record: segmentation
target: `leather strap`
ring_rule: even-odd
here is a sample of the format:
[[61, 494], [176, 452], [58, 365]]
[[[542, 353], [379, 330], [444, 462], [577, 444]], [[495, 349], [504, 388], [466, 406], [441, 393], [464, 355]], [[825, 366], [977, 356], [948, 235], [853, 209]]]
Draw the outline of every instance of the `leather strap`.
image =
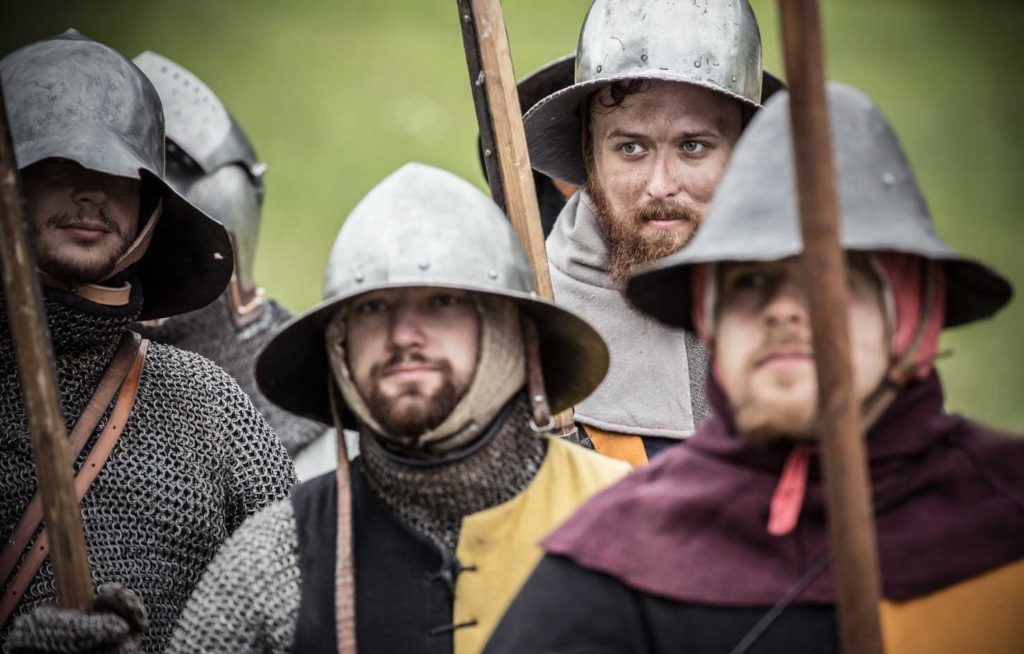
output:
[[130, 302], [132, 285], [126, 282], [119, 287], [112, 287], [99, 284], [72, 284], [54, 278], [43, 272], [39, 272], [40, 281], [47, 286], [61, 289], [72, 293], [100, 305], [109, 306], [125, 306]]
[[336, 474], [337, 496], [337, 520], [335, 582], [335, 628], [339, 654], [358, 652], [356, 625], [356, 599], [352, 494], [350, 464], [344, 434], [340, 393], [333, 377], [329, 372], [328, 377], [328, 395], [337, 441], [337, 463]]
[[[149, 340], [140, 339], [137, 334], [129, 334], [124, 338], [114, 359], [75, 426], [70, 439], [74, 453], [72, 463], [78, 456], [105, 410], [113, 394], [117, 391], [117, 399], [105, 428], [93, 446], [75, 478], [75, 490], [78, 503], [82, 501], [111, 454], [129, 417], [136, 398]], [[21, 598], [28, 588], [50, 551], [45, 526], [0, 600], [0, 631], [4, 628]], [[42, 507], [38, 491], [18, 525], [14, 539], [3, 549], [4, 562], [9, 557], [13, 558], [13, 566], [25, 551], [28, 541], [42, 520]], [[7, 570], [4, 579], [11, 573]], [[101, 403], [105, 396], [107, 403]]]
[[[69, 437], [69, 446], [70, 459], [67, 465], [73, 465], [107, 409], [128, 373], [131, 364], [139, 348], [140, 336], [129, 331], [123, 338], [113, 359], [96, 388], [93, 395], [78, 419]], [[0, 582], [6, 582], [14, 570], [17, 563], [41, 523], [43, 514], [41, 497], [38, 490], [28, 505], [14, 530], [9, 541], [0, 553]]]

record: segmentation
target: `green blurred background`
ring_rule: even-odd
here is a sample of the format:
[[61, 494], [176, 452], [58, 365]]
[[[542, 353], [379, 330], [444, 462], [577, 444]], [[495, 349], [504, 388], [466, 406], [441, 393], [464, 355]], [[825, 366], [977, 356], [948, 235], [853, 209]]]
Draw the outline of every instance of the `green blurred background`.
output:
[[[216, 91], [248, 131], [262, 159], [269, 163], [267, 204], [257, 264], [258, 278], [269, 293], [297, 312], [318, 302], [324, 268], [333, 239], [346, 214], [377, 181], [406, 161], [417, 160], [447, 168], [483, 186], [475, 148], [476, 129], [454, 0], [38, 0], [6, 3], [0, 10], [0, 55], [71, 26], [132, 56], [145, 49], [157, 50], [192, 70]], [[958, 249], [988, 261], [1024, 288], [1022, 147], [1024, 104], [1024, 4], [1017, 1], [897, 0], [824, 1], [829, 77], [859, 86], [876, 99], [901, 134], [942, 233]], [[995, 320], [947, 333], [942, 347], [953, 351], [941, 364], [951, 407], [1004, 428], [1024, 432], [1024, 302], [1016, 301]], [[504, 6], [516, 71], [520, 76], [573, 49], [590, 0], [505, 0]], [[764, 42], [766, 67], [782, 73], [778, 19], [775, 0], [753, 0]]]

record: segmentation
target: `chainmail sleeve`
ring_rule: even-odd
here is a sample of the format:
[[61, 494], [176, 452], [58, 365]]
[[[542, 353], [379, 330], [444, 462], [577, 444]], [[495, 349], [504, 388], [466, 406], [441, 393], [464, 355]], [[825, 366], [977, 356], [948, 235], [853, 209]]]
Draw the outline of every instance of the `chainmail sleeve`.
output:
[[168, 650], [168, 654], [191, 654], [198, 651], [216, 654], [258, 654], [290, 652], [301, 601], [296, 529], [291, 500], [285, 499], [266, 508], [245, 522], [226, 543], [207, 569], [187, 605]]
[[285, 448], [248, 396], [244, 394], [233, 379], [225, 375], [225, 379], [239, 391], [230, 395], [232, 401], [225, 404], [226, 419], [225, 423], [229, 431], [226, 438], [228, 469], [231, 479], [227, 487], [230, 491], [227, 508], [228, 529], [232, 532], [248, 517], [272, 502], [287, 496], [290, 490], [297, 482], [293, 464]]
[[[248, 515], [287, 497], [295, 474], [285, 449], [235, 381], [208, 358], [154, 341], [148, 349], [134, 404], [113, 452], [81, 503], [82, 522], [93, 580], [95, 585], [115, 584], [138, 595], [148, 613], [149, 627], [143, 636], [142, 650], [148, 654], [164, 651], [188, 598], [217, 551]], [[61, 408], [69, 426], [77, 420], [132, 321], [137, 317], [139, 298], [134, 306], [99, 308], [67, 292], [55, 299], [49, 289], [46, 310], [60, 389]], [[37, 488], [29, 435], [14, 362], [13, 347], [5, 321], [0, 320], [0, 499], [0, 544], [6, 543]], [[57, 599], [52, 567], [48, 560], [40, 569], [14, 611], [15, 619]], [[85, 447], [89, 450], [109, 418], [109, 408]], [[78, 471], [86, 456], [84, 450], [73, 466]], [[6, 630], [0, 632], [0, 648], [6, 640]]]

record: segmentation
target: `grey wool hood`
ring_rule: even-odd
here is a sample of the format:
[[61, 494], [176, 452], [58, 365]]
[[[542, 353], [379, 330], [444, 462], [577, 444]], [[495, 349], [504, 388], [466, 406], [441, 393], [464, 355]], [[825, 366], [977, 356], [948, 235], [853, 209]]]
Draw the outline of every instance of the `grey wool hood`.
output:
[[611, 362], [607, 376], [593, 393], [575, 406], [577, 422], [603, 430], [632, 435], [684, 439], [692, 435], [707, 411], [707, 402], [704, 390], [709, 354], [693, 332], [668, 327], [641, 313], [628, 303], [621, 285], [610, 279], [606, 262], [607, 252], [591, 200], [584, 190], [573, 196], [561, 212], [546, 243], [556, 303], [582, 316], [597, 329], [609, 346]]

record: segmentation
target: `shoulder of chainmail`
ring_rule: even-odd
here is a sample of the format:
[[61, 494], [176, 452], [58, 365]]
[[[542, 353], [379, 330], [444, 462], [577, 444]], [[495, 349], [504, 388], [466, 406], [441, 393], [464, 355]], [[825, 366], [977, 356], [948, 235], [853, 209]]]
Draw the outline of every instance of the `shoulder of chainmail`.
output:
[[210, 305], [192, 312], [172, 317], [158, 325], [138, 324], [135, 329], [152, 340], [199, 354], [210, 359], [236, 380], [280, 438], [288, 451], [293, 456], [313, 441], [323, 432], [324, 426], [317, 422], [296, 416], [276, 406], [261, 393], [255, 379], [254, 367], [256, 358], [263, 347], [292, 316], [289, 311], [272, 299], [265, 300], [261, 314], [251, 323], [240, 329], [236, 328], [230, 317], [231, 310], [224, 294]]
[[[207, 359], [171, 346], [151, 344], [133, 408], [115, 449], [80, 505], [94, 583], [116, 583], [139, 594], [147, 609], [150, 623], [142, 648], [148, 653], [163, 652], [191, 592], [220, 547], [248, 516], [286, 496], [294, 482], [294, 471], [285, 449], [233, 379]], [[95, 314], [51, 301], [47, 306], [51, 332], [54, 336], [62, 408], [69, 424], [78, 417], [133, 316]], [[0, 498], [0, 542], [5, 542], [36, 488], [23, 407], [13, 371], [0, 359]], [[56, 599], [52, 567], [47, 563], [41, 568], [16, 609], [17, 616]], [[102, 430], [105, 417], [91, 440]], [[75, 464], [82, 465], [84, 452]]]
[[144, 391], [146, 376], [161, 377], [160, 391], [169, 398], [189, 398], [196, 418], [220, 451], [220, 462], [225, 468], [230, 513], [228, 517], [228, 528], [233, 531], [246, 518], [272, 501], [285, 497], [297, 480], [290, 457], [268, 423], [236, 381], [215, 363], [201, 355], [168, 345], [153, 343], [148, 351], [140, 395]]
[[298, 540], [291, 501], [286, 499], [269, 506], [247, 520], [224, 545], [203, 576], [187, 604], [167, 652], [171, 654], [191, 654], [198, 651], [216, 654], [281, 653], [290, 651], [301, 603], [301, 578], [298, 560]]

